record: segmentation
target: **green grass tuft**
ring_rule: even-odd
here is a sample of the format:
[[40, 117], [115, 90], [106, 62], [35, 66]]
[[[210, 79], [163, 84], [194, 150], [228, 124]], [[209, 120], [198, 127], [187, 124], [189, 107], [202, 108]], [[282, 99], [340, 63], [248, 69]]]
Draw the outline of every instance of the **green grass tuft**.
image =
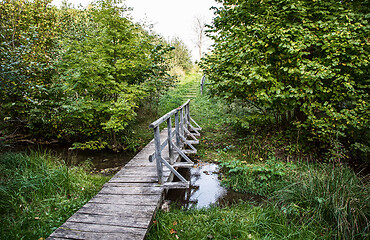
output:
[[344, 166], [336, 166], [324, 164], [312, 164], [302, 167], [296, 174], [294, 178], [294, 183], [291, 184], [274, 193], [273, 199], [277, 206], [283, 210], [290, 218], [300, 221], [311, 219], [315, 221], [324, 223], [332, 228], [337, 239], [365, 239], [370, 237], [369, 231], [370, 205], [370, 192], [364, 178], [358, 176], [350, 169]]
[[109, 178], [97, 175], [90, 175], [88, 171], [89, 169], [89, 164], [84, 164], [84, 166], [69, 168], [61, 160], [54, 157], [47, 153], [32, 152], [28, 155], [20, 153], [5, 153], [0, 155], [0, 212], [1, 216], [0, 225], [1, 232], [0, 239], [33, 239], [46, 238], [70, 216], [81, 207], [99, 191], [101, 187]]

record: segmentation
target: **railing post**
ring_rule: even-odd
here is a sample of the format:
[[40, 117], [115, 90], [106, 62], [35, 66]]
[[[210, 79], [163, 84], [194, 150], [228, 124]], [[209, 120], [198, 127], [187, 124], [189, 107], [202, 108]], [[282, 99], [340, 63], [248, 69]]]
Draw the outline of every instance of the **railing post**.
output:
[[182, 107], [180, 110], [180, 135], [183, 136], [184, 136], [184, 112]]
[[158, 126], [154, 128], [154, 133], [155, 151], [156, 163], [157, 169], [158, 183], [161, 184], [163, 183], [163, 170], [162, 163], [161, 150], [160, 133], [159, 126]]
[[189, 129], [190, 121], [190, 102], [189, 102], [186, 107], [187, 109], [187, 113], [186, 117], [187, 125], [186, 124], [187, 129]]
[[168, 132], [167, 136], [168, 144], [169, 155], [170, 163], [173, 164], [173, 160], [172, 158], [173, 154], [172, 143], [172, 127], [171, 118], [170, 116], [167, 120], [167, 127], [168, 131], [166, 132]]
[[175, 114], [175, 122], [176, 138], [176, 146], [180, 148], [180, 134], [179, 130], [180, 132], [179, 123], [179, 113], [178, 110]]

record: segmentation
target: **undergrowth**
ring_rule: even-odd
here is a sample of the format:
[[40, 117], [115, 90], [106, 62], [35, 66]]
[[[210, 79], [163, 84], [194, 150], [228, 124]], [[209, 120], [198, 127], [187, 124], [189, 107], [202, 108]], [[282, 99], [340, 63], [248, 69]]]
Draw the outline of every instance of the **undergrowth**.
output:
[[192, 209], [188, 210], [178, 209], [173, 209], [170, 213], [159, 212], [152, 226], [148, 240], [183, 239], [191, 240], [210, 239], [241, 239], [245, 240], [250, 239], [315, 239], [322, 239], [329, 238], [330, 234], [330, 230], [324, 225], [309, 222], [301, 223], [297, 223], [290, 220], [287, 215], [270, 205], [263, 207], [253, 206], [247, 203], [241, 203], [224, 208], [214, 207], [206, 209]]
[[76, 211], [80, 208], [98, 192], [102, 186], [110, 178], [102, 176], [89, 174], [90, 164], [86, 163], [82, 166], [69, 168], [62, 160], [54, 157], [47, 153], [33, 152], [28, 155], [21, 153], [6, 153], [0, 154], [0, 212], [1, 216], [0, 221], [0, 239], [36, 239], [45, 238], [48, 236]]

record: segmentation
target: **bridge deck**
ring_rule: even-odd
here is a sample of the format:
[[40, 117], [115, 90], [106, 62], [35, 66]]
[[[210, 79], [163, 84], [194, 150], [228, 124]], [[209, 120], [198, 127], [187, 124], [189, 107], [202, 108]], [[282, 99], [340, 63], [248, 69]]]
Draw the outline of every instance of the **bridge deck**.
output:
[[[61, 226], [56, 231], [50, 235], [48, 239], [114, 239], [144, 239], [156, 210], [160, 206], [165, 188], [158, 184], [155, 161], [149, 162], [147, 157], [155, 151], [154, 141], [153, 140], [144, 148], [109, 181], [105, 184], [100, 192], [72, 216]], [[161, 132], [161, 139], [166, 139], [167, 130], [166, 129]], [[171, 171], [167, 170], [164, 173], [165, 179], [169, 177]], [[164, 159], [168, 158], [168, 151], [163, 151]]]

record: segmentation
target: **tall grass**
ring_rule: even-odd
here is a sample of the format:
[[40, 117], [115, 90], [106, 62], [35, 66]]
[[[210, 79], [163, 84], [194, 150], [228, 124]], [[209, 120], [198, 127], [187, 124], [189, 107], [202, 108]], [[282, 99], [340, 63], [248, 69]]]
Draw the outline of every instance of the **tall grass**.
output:
[[333, 229], [337, 239], [370, 239], [369, 229], [370, 207], [369, 201], [370, 195], [369, 187], [364, 178], [358, 176], [351, 170], [344, 166], [337, 166], [322, 164], [313, 165], [311, 164], [297, 172], [294, 183], [274, 193], [273, 199], [280, 208], [289, 216], [299, 221], [310, 219], [318, 222], [322, 222], [329, 226]]
[[89, 175], [87, 166], [68, 168], [61, 160], [54, 157], [47, 153], [32, 152], [31, 154], [15, 153], [6, 153], [0, 154], [0, 212], [1, 216], [0, 225], [0, 239], [33, 239], [46, 238], [70, 216], [82, 206], [98, 192], [101, 187], [109, 178], [96, 175]]

